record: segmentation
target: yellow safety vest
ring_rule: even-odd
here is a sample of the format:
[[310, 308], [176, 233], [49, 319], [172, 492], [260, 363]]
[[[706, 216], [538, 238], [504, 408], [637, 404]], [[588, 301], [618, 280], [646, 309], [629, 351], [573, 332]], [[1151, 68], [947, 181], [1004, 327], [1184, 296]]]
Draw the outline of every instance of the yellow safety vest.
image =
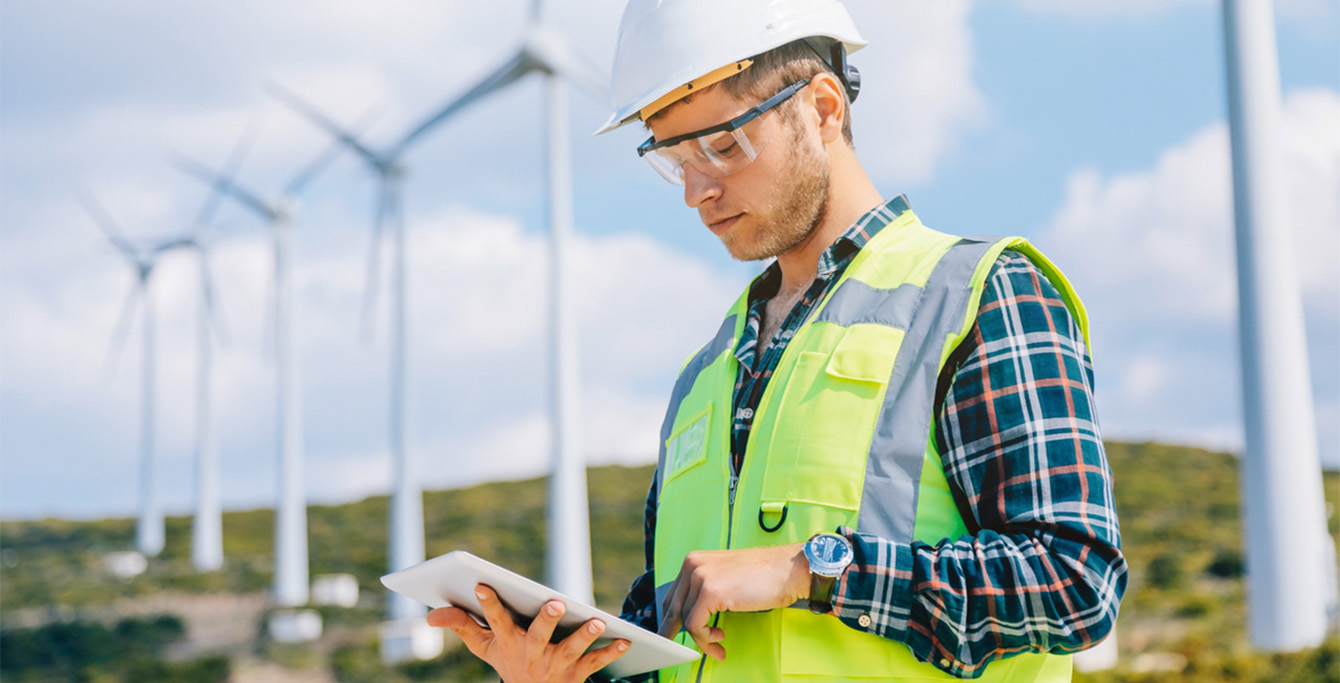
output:
[[[1063, 275], [1022, 238], [967, 239], [935, 232], [906, 210], [867, 244], [789, 342], [756, 410], [741, 473], [733, 478], [730, 463], [731, 409], [738, 364], [733, 351], [747, 321], [747, 291], [735, 302], [715, 338], [687, 362], [676, 383], [662, 431], [658, 472], [659, 494], [654, 559], [658, 606], [689, 551], [773, 546], [796, 543], [844, 525], [903, 544], [958, 539], [968, 534], [945, 477], [932, 433], [937, 378], [952, 351], [973, 327], [988, 271], [1006, 248], [1025, 254], [1060, 291], [1088, 341], [1087, 321], [1082, 304]], [[708, 658], [661, 671], [661, 681], [912, 680], [958, 680], [928, 663], [918, 662], [905, 643], [852, 629], [834, 617], [792, 607], [756, 613], [721, 613], [716, 624], [724, 631], [725, 662]], [[1071, 674], [1070, 656], [1024, 653], [986, 665], [981, 681], [1069, 681]], [[692, 641], [682, 631], [677, 638], [691, 647]]]

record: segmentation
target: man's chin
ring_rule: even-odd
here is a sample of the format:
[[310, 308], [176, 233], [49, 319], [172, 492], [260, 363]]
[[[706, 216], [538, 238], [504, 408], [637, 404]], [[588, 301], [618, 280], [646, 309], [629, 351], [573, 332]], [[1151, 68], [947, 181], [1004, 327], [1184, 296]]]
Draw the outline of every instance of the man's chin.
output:
[[730, 256], [735, 260], [742, 262], [753, 262], [762, 261], [776, 256], [768, 250], [757, 245], [742, 245], [737, 242], [732, 242], [722, 239]]

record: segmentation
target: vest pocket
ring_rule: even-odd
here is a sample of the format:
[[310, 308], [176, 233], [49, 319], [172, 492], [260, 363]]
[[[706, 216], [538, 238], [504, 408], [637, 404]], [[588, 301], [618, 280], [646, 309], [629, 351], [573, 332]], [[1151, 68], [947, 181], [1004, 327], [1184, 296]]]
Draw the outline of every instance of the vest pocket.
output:
[[769, 527], [777, 523], [782, 504], [799, 503], [856, 511], [859, 507], [868, 451], [902, 332], [881, 326], [859, 325], [847, 330], [832, 353], [802, 351], [784, 379], [786, 386], [775, 414], [762, 490], [763, 518]]
[[712, 403], [708, 402], [702, 410], [687, 419], [666, 442], [665, 484], [693, 467], [705, 461], [708, 453], [710, 419], [712, 411]]

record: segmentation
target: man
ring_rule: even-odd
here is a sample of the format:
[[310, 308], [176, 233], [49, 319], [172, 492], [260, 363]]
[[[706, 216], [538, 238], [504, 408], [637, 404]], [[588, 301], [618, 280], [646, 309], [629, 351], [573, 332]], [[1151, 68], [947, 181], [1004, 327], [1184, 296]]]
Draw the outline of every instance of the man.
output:
[[[665, 179], [684, 186], [684, 199], [736, 259], [777, 259], [733, 304], [714, 338], [685, 364], [672, 394], [646, 511], [647, 571], [632, 585], [623, 617], [702, 650], [701, 660], [659, 672], [660, 681], [825, 680], [872, 679], [1069, 681], [1071, 653], [1100, 641], [1113, 627], [1126, 578], [1108, 468], [1096, 424], [1084, 309], [1061, 272], [1021, 238], [963, 239], [922, 226], [902, 196], [884, 201], [853, 151], [849, 106], [860, 80], [845, 56], [865, 44], [837, 0], [632, 0], [624, 13], [614, 71], [616, 112], [601, 132], [640, 119], [654, 135], [637, 150]], [[429, 621], [450, 627], [508, 680], [581, 680], [621, 654], [622, 642], [582, 655], [604, 625], [596, 623], [555, 646], [549, 643], [560, 604], [524, 631], [511, 622], [487, 588], [480, 588], [492, 632], [478, 627], [457, 609], [434, 611]]]

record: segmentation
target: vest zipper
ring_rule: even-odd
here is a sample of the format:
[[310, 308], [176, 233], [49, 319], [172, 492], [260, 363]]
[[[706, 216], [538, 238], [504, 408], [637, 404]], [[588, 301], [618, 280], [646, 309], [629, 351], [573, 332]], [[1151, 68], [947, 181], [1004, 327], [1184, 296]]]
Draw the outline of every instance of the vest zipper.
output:
[[734, 470], [733, 464], [731, 478], [729, 482], [728, 499], [728, 508], [727, 531], [726, 549], [730, 549], [731, 545], [731, 538], [733, 534], [733, 512], [739, 476]]

